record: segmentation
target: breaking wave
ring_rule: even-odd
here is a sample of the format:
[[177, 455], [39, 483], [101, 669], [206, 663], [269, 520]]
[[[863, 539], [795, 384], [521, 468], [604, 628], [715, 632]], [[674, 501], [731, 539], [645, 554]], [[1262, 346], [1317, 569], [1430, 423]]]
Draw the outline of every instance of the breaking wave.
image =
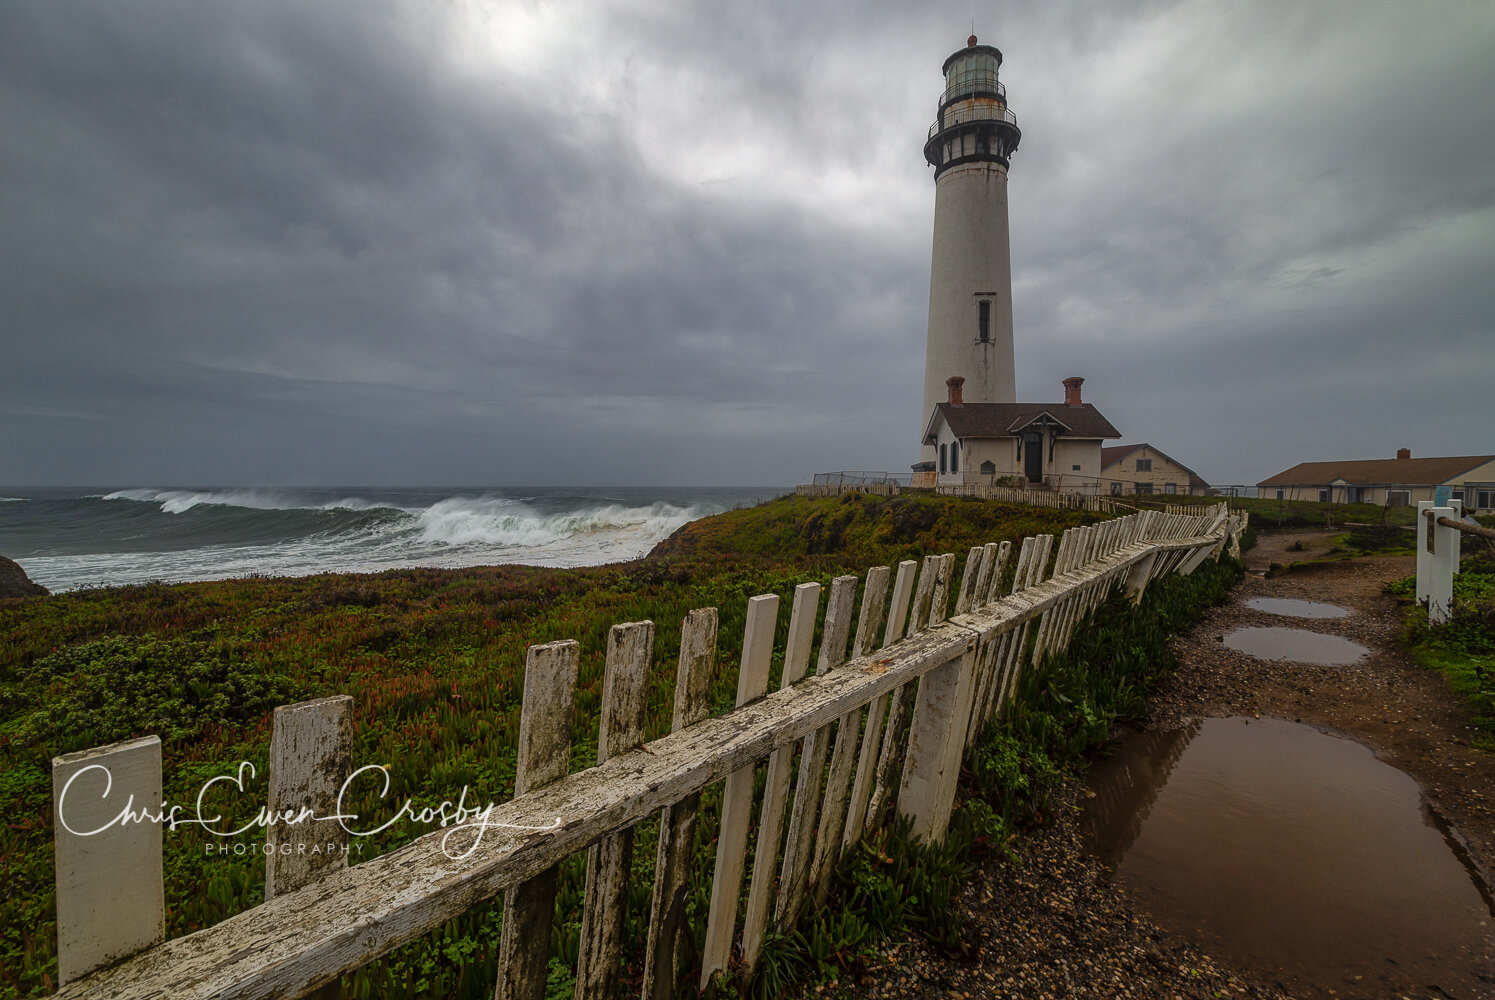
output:
[[500, 562], [563, 567], [593, 565], [637, 558], [688, 521], [776, 496], [779, 489], [568, 489], [467, 491], [416, 489], [363, 489], [131, 488], [37, 499], [14, 510], [28, 513], [0, 517], [0, 549], [20, 561], [33, 579], [56, 591], [91, 585], [232, 578], [251, 574], [300, 575], [323, 572], [361, 572], [413, 566], [456, 567]]

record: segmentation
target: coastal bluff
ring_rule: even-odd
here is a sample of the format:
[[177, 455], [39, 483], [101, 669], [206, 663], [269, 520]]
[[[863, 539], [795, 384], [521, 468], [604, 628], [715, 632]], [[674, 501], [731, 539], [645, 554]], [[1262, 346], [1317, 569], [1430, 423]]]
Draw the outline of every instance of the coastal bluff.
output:
[[0, 556], [0, 599], [48, 595], [49, 591], [44, 587], [31, 581], [22, 567], [8, 557]]

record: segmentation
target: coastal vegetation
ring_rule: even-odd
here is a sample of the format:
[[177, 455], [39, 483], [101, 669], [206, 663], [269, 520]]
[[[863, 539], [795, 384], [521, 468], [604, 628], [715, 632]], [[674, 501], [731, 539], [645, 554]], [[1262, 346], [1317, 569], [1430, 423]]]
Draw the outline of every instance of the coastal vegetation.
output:
[[[1451, 620], [1441, 625], [1430, 625], [1425, 607], [1415, 603], [1416, 576], [1393, 582], [1385, 590], [1409, 604], [1403, 640], [1415, 661], [1425, 667], [1443, 672], [1455, 692], [1465, 698], [1475, 712], [1472, 722], [1478, 733], [1475, 742], [1484, 749], [1495, 751], [1495, 557], [1484, 540], [1467, 538], [1459, 572], [1453, 576], [1453, 603]], [[1495, 518], [1480, 518], [1488, 526], [1495, 526]]]
[[[1264, 497], [1255, 498], [1231, 497], [1227, 501], [1232, 509], [1250, 512], [1253, 525], [1262, 528], [1332, 528], [1350, 525], [1414, 525], [1417, 510], [1411, 506], [1385, 506], [1367, 503], [1336, 503], [1307, 500], [1280, 500]], [[1220, 502], [1221, 498], [1213, 496], [1164, 496], [1151, 498], [1174, 504], [1189, 504], [1208, 505]]]
[[[355, 698], [355, 764], [386, 764], [391, 787], [381, 800], [375, 783], [355, 787], [351, 808], [372, 827], [395, 815], [395, 803], [456, 801], [464, 788], [484, 804], [511, 796], [524, 651], [528, 644], [568, 638], [581, 642], [582, 662], [573, 729], [573, 769], [594, 762], [606, 633], [612, 624], [651, 618], [658, 626], [645, 737], [652, 740], [668, 731], [680, 622], [691, 608], [716, 605], [721, 613], [712, 712], [731, 708], [747, 599], [875, 565], [1095, 522], [1101, 515], [929, 496], [788, 498], [690, 523], [641, 561], [573, 571], [510, 566], [102, 588], [0, 603], [0, 874], [9, 889], [0, 909], [0, 996], [43, 995], [56, 984], [50, 757], [150, 733], [163, 738], [165, 799], [190, 805], [206, 782], [250, 762], [257, 769], [242, 791], [219, 782], [204, 803], [229, 828], [248, 821], [264, 800], [271, 709], [278, 705], [339, 692]], [[1017, 708], [992, 730], [971, 763], [972, 788], [944, 848], [916, 850], [893, 824], [847, 858], [836, 878], [839, 902], [770, 945], [758, 991], [795, 977], [825, 980], [854, 965], [868, 936], [907, 926], [949, 938], [948, 898], [975, 852], [1000, 848], [1013, 827], [1043, 816], [1045, 783], [1063, 759], [1103, 737], [1110, 720], [1139, 712], [1145, 688], [1168, 666], [1165, 639], [1204, 603], [1222, 598], [1234, 569], [1209, 563], [1192, 577], [1159, 582], [1139, 615], [1108, 605], [1067, 654], [1027, 682]], [[484, 905], [344, 980], [346, 996], [488, 996], [495, 972], [500, 906]], [[166, 833], [165, 878], [169, 937], [207, 926], [261, 902], [264, 862], [247, 833], [248, 850], [236, 854], [206, 831], [188, 826]], [[577, 954], [583, 858], [563, 865], [553, 936], [553, 992], [569, 995], [569, 969]], [[627, 941], [643, 942], [656, 824], [639, 828]], [[398, 847], [431, 827], [401, 821], [382, 834], [354, 839], [354, 863]], [[705, 795], [693, 871], [711, 871], [717, 789]], [[697, 884], [686, 909], [697, 936], [709, 885]]]

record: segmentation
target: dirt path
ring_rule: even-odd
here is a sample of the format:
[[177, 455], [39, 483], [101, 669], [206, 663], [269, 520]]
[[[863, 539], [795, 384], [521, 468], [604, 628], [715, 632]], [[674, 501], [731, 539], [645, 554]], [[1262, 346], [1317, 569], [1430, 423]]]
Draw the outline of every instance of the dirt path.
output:
[[[1231, 604], [1212, 610], [1175, 644], [1181, 669], [1157, 691], [1145, 729], [1171, 729], [1190, 718], [1257, 715], [1307, 723], [1352, 736], [1419, 781], [1432, 810], [1451, 827], [1490, 886], [1495, 875], [1495, 756], [1470, 748], [1469, 712], [1441, 677], [1414, 665], [1396, 644], [1403, 611], [1381, 592], [1385, 583], [1413, 573], [1412, 557], [1381, 557], [1334, 563], [1268, 579], [1248, 575]], [[936, 953], [920, 940], [899, 941], [844, 997], [1301, 997], [1464, 996], [1409, 983], [1388, 995], [1388, 983], [1308, 983], [1271, 968], [1229, 968], [1181, 934], [1164, 931], [1134, 907], [1124, 891], [1089, 854], [1076, 821], [1086, 790], [1078, 779], [1067, 787], [1052, 825], [1022, 838], [1014, 861], [988, 860], [962, 894], [960, 908], [969, 926], [962, 957]], [[1286, 624], [1347, 638], [1372, 648], [1373, 654], [1351, 667], [1322, 668], [1256, 659], [1223, 646], [1222, 636], [1240, 626]], [[1332, 535], [1325, 532], [1263, 533], [1247, 564], [1259, 573], [1269, 566], [1319, 558], [1327, 553]], [[1246, 608], [1242, 602], [1261, 595], [1332, 602], [1357, 612], [1343, 619], [1286, 619]], [[1487, 980], [1486, 996], [1495, 996], [1495, 981]]]

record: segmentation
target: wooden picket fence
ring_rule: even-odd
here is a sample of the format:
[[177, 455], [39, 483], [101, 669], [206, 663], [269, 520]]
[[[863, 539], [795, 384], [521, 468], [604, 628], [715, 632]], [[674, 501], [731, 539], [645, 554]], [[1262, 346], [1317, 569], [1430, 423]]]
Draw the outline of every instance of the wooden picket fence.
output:
[[[755, 973], [769, 931], [792, 929], [805, 907], [822, 905], [837, 858], [896, 808], [920, 839], [939, 841], [951, 815], [962, 756], [988, 720], [1004, 710], [1023, 672], [1066, 646], [1075, 627], [1118, 586], [1137, 602], [1149, 581], [1237, 549], [1245, 519], [1222, 504], [1184, 517], [1149, 511], [1052, 535], [971, 548], [957, 589], [953, 554], [869, 569], [857, 611], [859, 579], [848, 574], [832, 581], [821, 618], [821, 585], [807, 582], [793, 592], [785, 649], [774, 650], [780, 598], [760, 595], [748, 603], [735, 710], [709, 718], [707, 696], [716, 645], [716, 608], [694, 611], [684, 620], [671, 734], [646, 744], [641, 739], [655, 625], [649, 621], [615, 625], [608, 640], [596, 767], [568, 774], [572, 709], [581, 649], [573, 640], [535, 645], [527, 651], [514, 798], [495, 809], [479, 842], [471, 826], [435, 831], [389, 853], [349, 867], [335, 845], [348, 842], [337, 822], [269, 826], [266, 902], [211, 927], [165, 942], [160, 823], [122, 824], [96, 836], [79, 836], [56, 824], [60, 998], [271, 998], [335, 990], [337, 979], [492, 898], [504, 896], [497, 998], [544, 996], [559, 863], [588, 852], [576, 997], [612, 997], [619, 978], [634, 826], [652, 816], [660, 820], [643, 989], [645, 998], [669, 998], [677, 990], [694, 829], [702, 790], [725, 781], [699, 982]], [[270, 808], [333, 813], [336, 791], [351, 770], [351, 699], [342, 695], [276, 710], [270, 756]], [[68, 806], [74, 829], [105, 823], [132, 799], [135, 809], [161, 801], [160, 741], [152, 737], [55, 759], [53, 804], [75, 777], [87, 792]], [[783, 663], [780, 688], [766, 690], [776, 653]], [[818, 620], [822, 634], [813, 675], [809, 675]], [[758, 768], [767, 768], [761, 799], [754, 802]]]
[[1136, 508], [1117, 502], [1106, 496], [1094, 493], [1054, 490], [1033, 490], [976, 484], [938, 486], [936, 491], [939, 495], [968, 497], [1005, 502], [1072, 510], [1115, 513]]

